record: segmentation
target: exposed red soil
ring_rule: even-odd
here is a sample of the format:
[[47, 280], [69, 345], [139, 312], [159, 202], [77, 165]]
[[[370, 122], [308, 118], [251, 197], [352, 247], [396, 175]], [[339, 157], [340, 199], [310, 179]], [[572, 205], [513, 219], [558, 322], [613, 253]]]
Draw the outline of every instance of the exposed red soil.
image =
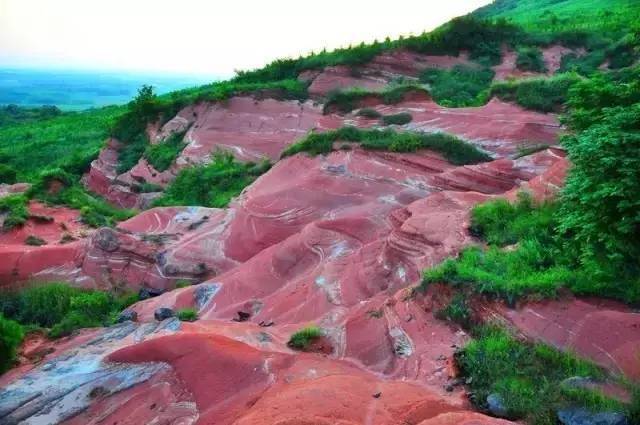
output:
[[526, 336], [541, 340], [560, 349], [576, 352], [615, 372], [623, 374], [634, 379], [640, 379], [640, 314], [619, 303], [611, 301], [591, 299], [562, 299], [528, 304], [516, 310], [510, 310], [498, 305], [496, 313], [507, 320]]
[[[30, 202], [28, 208], [31, 216], [24, 225], [0, 233], [0, 287], [10, 284], [14, 286], [19, 282], [31, 279], [60, 279], [68, 280], [75, 273], [83, 255], [83, 239], [91, 232], [79, 221], [79, 212], [65, 207], [50, 207], [37, 202]], [[37, 237], [47, 244], [42, 246], [33, 246], [25, 243], [29, 236]]]

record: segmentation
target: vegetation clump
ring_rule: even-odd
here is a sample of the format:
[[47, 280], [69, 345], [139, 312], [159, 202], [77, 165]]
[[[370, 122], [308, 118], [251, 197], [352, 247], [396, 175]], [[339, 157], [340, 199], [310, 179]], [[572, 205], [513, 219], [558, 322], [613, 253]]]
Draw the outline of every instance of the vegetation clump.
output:
[[316, 326], [308, 326], [294, 333], [290, 338], [288, 342], [288, 346], [293, 349], [302, 350], [308, 349], [311, 345], [314, 342], [323, 336], [322, 330]]
[[12, 320], [23, 326], [48, 328], [50, 337], [57, 338], [71, 334], [75, 329], [104, 326], [114, 323], [117, 314], [131, 304], [137, 301], [137, 295], [125, 294], [117, 295], [112, 293], [74, 288], [64, 283], [55, 283], [39, 284], [27, 288], [19, 292], [6, 292], [0, 295], [0, 315]]
[[456, 65], [450, 70], [432, 68], [424, 70], [420, 76], [420, 81], [429, 85], [431, 94], [433, 98], [438, 104], [448, 107], [458, 107], [479, 106], [487, 103], [489, 92], [489, 88], [494, 77], [495, 73], [490, 68], [477, 66]]
[[4, 216], [2, 227], [3, 230], [9, 230], [15, 227], [23, 225], [29, 219], [29, 212], [27, 207], [28, 199], [23, 195], [11, 195], [0, 198], [0, 216]]
[[531, 47], [522, 47], [517, 50], [516, 66], [519, 70], [523, 71], [527, 71], [543, 73], [546, 72], [546, 67], [542, 53], [539, 48]]
[[376, 119], [381, 118], [382, 114], [376, 110], [372, 108], [363, 108], [358, 111], [357, 115], [360, 116], [370, 119]]
[[176, 315], [180, 321], [194, 322], [194, 321], [198, 320], [198, 313], [195, 309], [191, 308], [184, 308], [186, 309], [177, 310]]
[[487, 398], [491, 395], [500, 399], [509, 418], [514, 420], [523, 419], [530, 425], [551, 425], [556, 423], [558, 409], [570, 407], [580, 407], [595, 412], [609, 411], [630, 412], [631, 406], [625, 406], [621, 402], [607, 397], [597, 390], [572, 387], [564, 384], [564, 380], [579, 377], [598, 382], [605, 379], [606, 375], [602, 369], [586, 361], [543, 344], [519, 341], [504, 330], [493, 326], [487, 326], [474, 330], [477, 337], [456, 354], [456, 361], [470, 389], [470, 399], [479, 408], [488, 410]]
[[426, 89], [420, 85], [414, 84], [396, 84], [388, 87], [382, 91], [371, 91], [360, 88], [353, 88], [345, 90], [336, 90], [329, 93], [326, 98], [323, 110], [325, 114], [331, 111], [336, 110], [341, 113], [347, 113], [359, 107], [360, 102], [365, 98], [374, 97], [379, 98], [381, 102], [388, 105], [400, 103], [405, 97], [407, 93], [413, 92], [428, 93]]
[[568, 99], [571, 86], [579, 81], [579, 77], [574, 74], [563, 74], [549, 78], [535, 78], [509, 81], [494, 83], [491, 87], [491, 96], [495, 96], [505, 101], [514, 102], [527, 109], [543, 112], [548, 112], [559, 111]]
[[180, 154], [186, 145], [183, 141], [186, 132], [179, 132], [174, 133], [165, 140], [159, 143], [147, 147], [144, 152], [144, 157], [157, 171], [162, 172], [167, 170]]
[[154, 205], [159, 206], [186, 205], [194, 205], [218, 208], [226, 207], [232, 198], [236, 197], [245, 188], [270, 168], [270, 164], [267, 160], [259, 164], [237, 162], [231, 154], [225, 153], [216, 153], [211, 164], [186, 168], [180, 171], [176, 178], [166, 189], [163, 195], [155, 201]]
[[381, 130], [374, 129], [368, 130], [359, 129], [355, 127], [344, 127], [337, 130], [323, 133], [312, 133], [302, 140], [289, 146], [283, 153], [283, 157], [305, 152], [314, 155], [330, 153], [333, 149], [334, 143], [340, 141], [358, 143], [365, 149], [378, 150], [386, 150], [396, 152], [414, 152], [420, 149], [431, 149], [443, 155], [447, 160], [456, 165], [472, 164], [491, 160], [490, 156], [479, 150], [474, 146], [454, 136], [443, 133], [420, 133], [398, 132], [389, 129]]
[[0, 184], [4, 183], [5, 184], [13, 184], [17, 182], [17, 171], [12, 167], [8, 165], [4, 164], [0, 164]]
[[381, 124], [385, 126], [394, 125], [403, 125], [407, 124], [412, 121], [413, 117], [410, 113], [404, 112], [400, 113], [382, 116], [380, 120]]
[[26, 245], [37, 246], [42, 246], [47, 244], [47, 242], [43, 239], [39, 237], [33, 235], [29, 235], [25, 240], [24, 242]]
[[0, 375], [12, 366], [15, 360], [17, 349], [24, 337], [24, 332], [21, 326], [17, 322], [5, 318], [1, 312], [0, 315]]

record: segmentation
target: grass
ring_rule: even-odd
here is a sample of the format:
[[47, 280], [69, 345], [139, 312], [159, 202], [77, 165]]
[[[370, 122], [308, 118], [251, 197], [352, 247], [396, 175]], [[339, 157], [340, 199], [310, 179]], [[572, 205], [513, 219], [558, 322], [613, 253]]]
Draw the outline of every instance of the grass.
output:
[[385, 126], [394, 125], [403, 125], [407, 124], [412, 121], [413, 117], [410, 113], [403, 112], [400, 113], [382, 116], [380, 120], [381, 124]]
[[448, 107], [459, 107], [480, 106], [486, 103], [488, 99], [489, 89], [495, 74], [491, 69], [478, 66], [455, 65], [451, 70], [437, 69], [426, 69], [420, 76], [420, 81], [424, 83], [429, 84], [432, 97], [438, 104]]
[[186, 131], [182, 132], [174, 133], [165, 140], [153, 145], [148, 146], [145, 150], [143, 156], [157, 171], [162, 172], [167, 170], [180, 154], [186, 145], [183, 141]]
[[344, 127], [338, 130], [321, 133], [312, 133], [302, 140], [289, 146], [283, 153], [283, 157], [305, 152], [314, 155], [330, 153], [333, 149], [333, 144], [338, 141], [359, 143], [364, 149], [379, 150], [386, 150], [396, 152], [413, 152], [419, 149], [429, 149], [440, 153], [450, 162], [456, 165], [471, 164], [492, 160], [490, 156], [479, 150], [474, 146], [455, 137], [444, 133], [419, 133], [397, 132], [388, 129], [384, 130], [365, 130], [352, 127]]
[[471, 312], [469, 302], [463, 293], [456, 293], [446, 306], [435, 313], [435, 317], [441, 320], [447, 320], [456, 323], [465, 329], [469, 329], [471, 326]]
[[381, 102], [388, 105], [400, 103], [405, 97], [407, 93], [414, 92], [418, 92], [429, 93], [426, 89], [420, 85], [414, 84], [396, 84], [388, 87], [381, 91], [371, 91], [360, 88], [353, 88], [345, 90], [336, 90], [329, 93], [326, 97], [323, 110], [325, 114], [331, 111], [337, 111], [341, 113], [348, 113], [358, 108], [361, 101], [366, 98], [371, 97], [379, 98]]
[[376, 110], [372, 108], [363, 108], [358, 111], [357, 115], [360, 116], [370, 119], [379, 119], [382, 115], [381, 113]]
[[29, 212], [27, 207], [28, 199], [23, 195], [10, 195], [0, 199], [0, 214], [5, 215], [2, 227], [3, 230], [9, 230], [15, 227], [20, 226], [26, 222], [29, 217]]
[[319, 327], [315, 326], [308, 326], [294, 333], [290, 338], [287, 345], [291, 348], [299, 350], [303, 350], [308, 348], [312, 343], [318, 339], [323, 335], [322, 331]]
[[196, 310], [192, 308], [184, 308], [186, 309], [177, 310], [176, 315], [180, 321], [194, 322], [194, 321], [198, 320], [198, 314]]
[[495, 96], [505, 101], [514, 102], [527, 109], [543, 112], [559, 112], [567, 100], [570, 88], [581, 79], [575, 74], [561, 74], [550, 78], [537, 78], [514, 80], [494, 83], [491, 87], [490, 96]]
[[524, 145], [518, 146], [516, 155], [513, 159], [518, 159], [527, 156], [531, 155], [538, 152], [543, 151], [551, 147], [550, 145], [542, 143], [532, 143], [534, 144]]
[[10, 368], [14, 364], [17, 349], [24, 337], [24, 332], [21, 326], [16, 322], [5, 318], [3, 314], [0, 313], [0, 374], [1, 374]]
[[543, 73], [546, 72], [546, 67], [541, 50], [535, 47], [522, 47], [517, 50], [517, 54], [516, 63], [517, 68], [522, 71], [527, 71]]
[[[80, 210], [82, 222], [92, 227], [113, 226], [118, 222], [134, 216], [134, 211], [116, 208], [101, 198], [88, 192], [77, 182], [78, 177], [59, 169], [43, 171], [30, 191], [29, 196], [39, 199], [49, 204], [58, 205], [65, 205]], [[55, 190], [51, 189], [57, 185]]]
[[181, 170], [174, 181], [167, 187], [163, 195], [155, 201], [154, 205], [159, 206], [187, 205], [219, 208], [226, 207], [231, 199], [239, 195], [245, 187], [249, 185], [270, 168], [270, 164], [266, 161], [260, 164], [242, 163], [236, 161], [231, 154], [223, 153], [217, 153], [210, 164], [192, 167]]
[[605, 372], [598, 367], [569, 353], [564, 353], [544, 344], [524, 342], [516, 339], [504, 330], [494, 327], [488, 326], [476, 330], [477, 337], [456, 355], [456, 361], [469, 387], [471, 401], [481, 409], [487, 408], [487, 395], [497, 394], [503, 402], [510, 419], [523, 420], [530, 425], [556, 425], [556, 413], [558, 409], [569, 407], [581, 407], [593, 412], [614, 411], [630, 411], [631, 406], [626, 406], [595, 391], [584, 389], [572, 388], [562, 383], [565, 379], [573, 377], [583, 377], [601, 381], [606, 378]]
[[68, 335], [79, 328], [106, 326], [114, 323], [118, 313], [136, 301], [138, 296], [129, 294], [119, 294], [90, 290], [84, 290], [72, 287], [64, 283], [54, 282], [35, 284], [19, 292], [3, 292], [0, 296], [0, 314], [18, 323], [24, 327], [35, 326], [49, 329], [49, 337], [56, 338]]

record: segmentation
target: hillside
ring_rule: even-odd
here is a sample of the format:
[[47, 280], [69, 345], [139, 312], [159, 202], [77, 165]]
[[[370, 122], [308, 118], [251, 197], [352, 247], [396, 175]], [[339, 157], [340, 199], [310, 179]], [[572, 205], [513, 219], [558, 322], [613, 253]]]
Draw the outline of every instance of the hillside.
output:
[[586, 30], [591, 31], [627, 31], [632, 28], [637, 28], [640, 22], [640, 1], [636, 0], [498, 0], [476, 11], [472, 15], [481, 18], [506, 18], [528, 29], [538, 31]]
[[[640, 241], [640, 195], [640, 39], [625, 26], [570, 27], [580, 14], [601, 13], [579, 7], [587, 2], [548, 2], [561, 21], [558, 31], [537, 31], [530, 1], [496, 3], [421, 35], [280, 60], [223, 81], [161, 95], [144, 85], [128, 105], [76, 113], [37, 109], [4, 109], [0, 128], [0, 372], [0, 423], [94, 424], [206, 424], [555, 425], [640, 423]], [[511, 21], [478, 18], [509, 16]]]

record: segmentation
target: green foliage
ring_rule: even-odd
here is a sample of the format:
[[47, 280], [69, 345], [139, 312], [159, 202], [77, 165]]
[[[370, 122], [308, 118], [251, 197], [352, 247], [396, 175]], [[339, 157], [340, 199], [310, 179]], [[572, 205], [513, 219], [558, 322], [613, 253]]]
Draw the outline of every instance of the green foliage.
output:
[[59, 169], [50, 169], [42, 172], [30, 191], [29, 196], [37, 198], [47, 203], [57, 205], [66, 205], [81, 211], [81, 218], [85, 224], [93, 227], [112, 226], [117, 222], [133, 217], [134, 212], [130, 210], [125, 210], [114, 207], [99, 197], [89, 193], [77, 182], [78, 177]]
[[185, 321], [192, 322], [198, 320], [198, 313], [195, 309], [191, 308], [186, 308], [177, 311], [176, 315], [180, 321]]
[[556, 425], [556, 410], [566, 407], [581, 407], [595, 412], [611, 410], [624, 411], [624, 407], [617, 401], [609, 398], [596, 391], [572, 388], [561, 384], [565, 379], [578, 376], [598, 380], [604, 379], [606, 375], [600, 368], [586, 361], [543, 344], [525, 343], [516, 339], [503, 330], [493, 327], [485, 327], [478, 330], [478, 338], [472, 341], [456, 356], [457, 363], [470, 388], [472, 402], [480, 408], [487, 408], [486, 397], [494, 393], [499, 395], [503, 401], [509, 416], [514, 419], [524, 419], [528, 424], [543, 425]]
[[18, 347], [22, 341], [24, 334], [22, 327], [16, 322], [5, 318], [0, 312], [0, 374], [10, 368], [15, 360], [16, 352]]
[[41, 238], [36, 236], [30, 235], [24, 241], [26, 245], [35, 246], [42, 246], [47, 244], [47, 242]]
[[302, 350], [306, 349], [315, 341], [323, 335], [322, 331], [319, 327], [315, 326], [308, 326], [294, 333], [290, 338], [288, 342], [288, 346], [294, 349]]
[[550, 112], [559, 110], [566, 101], [568, 97], [568, 93], [570, 88], [579, 81], [579, 77], [573, 74], [564, 74], [548, 78], [537, 78], [516, 80], [494, 83], [491, 88], [491, 96], [496, 96], [505, 101], [514, 102], [525, 108], [543, 112]]
[[232, 198], [240, 194], [242, 190], [270, 168], [269, 162], [265, 161], [259, 164], [241, 163], [234, 160], [233, 156], [227, 153], [218, 153], [214, 155], [212, 163], [205, 165], [186, 168], [180, 171], [176, 178], [167, 188], [161, 198], [157, 199], [154, 205], [161, 206], [181, 205], [202, 206], [219, 208], [226, 207]]
[[12, 167], [4, 164], [0, 164], [0, 184], [4, 183], [7, 184], [12, 184], [16, 183], [17, 179], [16, 178], [17, 174], [16, 170]]
[[11, 104], [0, 107], [0, 127], [14, 124], [37, 121], [49, 119], [60, 115], [63, 113], [55, 106], [48, 106], [48, 105], [36, 108], [25, 108], [14, 104]]
[[607, 108], [602, 113], [602, 120], [576, 135], [567, 137], [562, 141], [573, 165], [568, 175], [562, 199], [563, 203], [560, 213], [560, 229], [567, 237], [567, 249], [577, 249], [582, 263], [591, 268], [596, 275], [617, 270], [624, 281], [632, 281], [636, 286], [640, 285], [640, 263], [640, 242], [637, 237], [640, 232], [640, 196], [637, 189], [640, 178], [640, 102], [632, 106]]
[[517, 54], [516, 65], [519, 70], [526, 71], [538, 72], [542, 73], [546, 72], [546, 68], [542, 53], [539, 48], [529, 47], [522, 47], [517, 50]]
[[15, 227], [23, 225], [29, 217], [27, 205], [28, 199], [23, 195], [10, 195], [0, 199], [0, 214], [6, 215], [2, 227], [5, 231]]
[[451, 107], [479, 106], [485, 103], [488, 99], [488, 91], [495, 74], [490, 68], [483, 68], [475, 66], [469, 66], [457, 65], [449, 70], [431, 68], [424, 70], [420, 77], [420, 81], [430, 85], [430, 91], [434, 100], [441, 105]]
[[370, 119], [376, 119], [381, 118], [382, 114], [376, 110], [372, 108], [363, 108], [358, 111], [357, 115], [360, 116]]
[[326, 98], [324, 106], [324, 113], [336, 110], [341, 113], [347, 113], [359, 107], [359, 103], [365, 98], [376, 97], [380, 99], [385, 104], [396, 104], [401, 102], [407, 93], [412, 92], [423, 92], [428, 93], [422, 86], [414, 84], [399, 84], [392, 85], [379, 92], [366, 90], [361, 88], [353, 88], [345, 90], [336, 90], [329, 93]]
[[413, 117], [410, 113], [401, 112], [396, 114], [386, 115], [381, 118], [381, 124], [385, 126], [394, 125], [403, 125], [407, 124], [412, 121]]
[[574, 53], [568, 53], [562, 57], [559, 72], [574, 72], [583, 75], [589, 75], [597, 71], [606, 59], [605, 52], [602, 50], [596, 50], [582, 55], [578, 55]]
[[364, 149], [381, 150], [387, 150], [397, 152], [413, 152], [419, 149], [431, 149], [443, 155], [447, 160], [456, 165], [470, 164], [488, 161], [491, 157], [479, 150], [474, 146], [455, 137], [444, 133], [419, 133], [397, 132], [388, 129], [384, 130], [365, 130], [352, 127], [344, 127], [337, 130], [323, 133], [312, 133], [302, 140], [289, 146], [283, 153], [283, 158], [297, 153], [304, 152], [314, 155], [330, 153], [333, 149], [333, 144], [338, 141], [359, 143]]
[[118, 296], [111, 293], [74, 288], [64, 283], [50, 283], [31, 286], [18, 293], [3, 293], [0, 297], [0, 314], [10, 318], [24, 325], [36, 326], [50, 328], [49, 336], [56, 338], [68, 335], [76, 329], [109, 325], [117, 313], [138, 300], [137, 295], [125, 294]]
[[66, 112], [49, 119], [17, 122], [11, 124], [0, 126], [0, 162], [11, 167], [17, 171], [16, 181], [34, 182], [41, 171], [47, 168], [62, 168], [71, 173], [79, 175], [85, 171], [92, 160], [96, 158], [105, 139], [109, 134], [109, 128], [116, 118], [123, 113], [124, 107], [108, 107], [84, 112]]
[[183, 141], [184, 136], [186, 132], [180, 132], [178, 133], [174, 133], [165, 140], [153, 145], [148, 146], [144, 152], [144, 158], [158, 171], [162, 172], [167, 170], [179, 155], [186, 145]]

